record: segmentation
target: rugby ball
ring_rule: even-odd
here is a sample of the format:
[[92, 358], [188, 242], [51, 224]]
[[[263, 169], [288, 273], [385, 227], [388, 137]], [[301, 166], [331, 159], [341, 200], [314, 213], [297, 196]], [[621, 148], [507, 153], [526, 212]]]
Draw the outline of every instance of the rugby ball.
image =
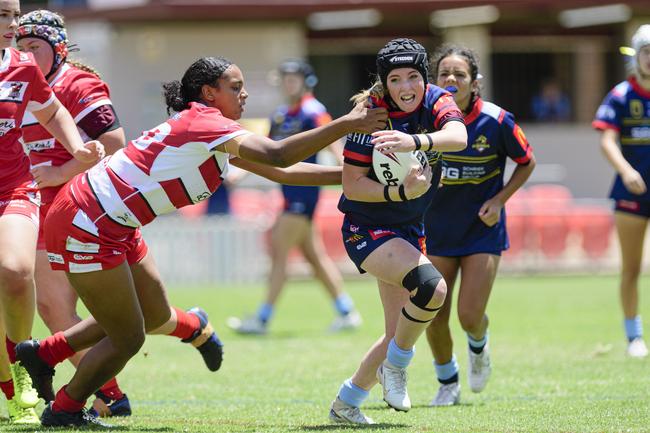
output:
[[423, 151], [399, 152], [385, 154], [374, 148], [372, 158], [372, 163], [375, 174], [380, 183], [390, 186], [394, 186], [401, 185], [412, 167], [424, 168], [428, 163], [427, 157]]

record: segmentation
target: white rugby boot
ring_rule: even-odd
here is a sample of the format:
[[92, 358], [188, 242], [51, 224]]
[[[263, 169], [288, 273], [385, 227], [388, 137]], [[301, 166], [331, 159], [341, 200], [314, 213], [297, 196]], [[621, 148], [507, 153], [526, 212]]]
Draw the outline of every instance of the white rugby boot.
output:
[[333, 422], [337, 423], [358, 424], [375, 424], [375, 421], [363, 414], [359, 408], [349, 405], [344, 402], [337, 396], [337, 398], [332, 403], [329, 414], [329, 419]]
[[377, 378], [383, 389], [384, 400], [389, 406], [398, 411], [407, 411], [411, 409], [411, 403], [407, 389], [407, 384], [408, 376], [405, 368], [399, 368], [394, 366], [386, 359], [379, 367], [376, 374]]
[[267, 324], [263, 322], [255, 315], [250, 315], [241, 319], [237, 317], [229, 317], [226, 322], [227, 326], [236, 332], [240, 334], [257, 335], [264, 335], [268, 332], [267, 328]]
[[338, 332], [357, 329], [362, 323], [362, 319], [359, 313], [355, 310], [354, 310], [343, 316], [337, 316], [330, 325], [328, 330], [333, 333]]
[[470, 388], [472, 392], [477, 393], [481, 392], [485, 387], [491, 374], [491, 369], [489, 351], [489, 343], [485, 345], [485, 346], [482, 352], [478, 354], [474, 353], [471, 349], [468, 349], [469, 359], [469, 367], [468, 376]]
[[628, 356], [638, 358], [642, 358], [648, 356], [648, 349], [644, 341], [641, 337], [637, 337], [632, 340], [628, 344], [626, 352]]
[[438, 390], [438, 393], [430, 403], [429, 406], [439, 407], [446, 406], [451, 406], [456, 405], [460, 403], [460, 384], [457, 382], [446, 384], [441, 384]]

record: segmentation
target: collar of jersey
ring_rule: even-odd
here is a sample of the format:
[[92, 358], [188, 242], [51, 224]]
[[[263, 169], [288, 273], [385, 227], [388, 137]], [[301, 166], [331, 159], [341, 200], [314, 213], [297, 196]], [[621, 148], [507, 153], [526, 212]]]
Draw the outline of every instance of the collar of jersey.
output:
[[468, 114], [464, 116], [465, 124], [468, 125], [475, 121], [481, 113], [483, 106], [483, 102], [481, 98], [477, 98], [473, 105], [472, 109]]
[[641, 96], [646, 98], [650, 98], [650, 90], [648, 90], [642, 87], [641, 86], [638, 82], [636, 76], [631, 76], [628, 80], [630, 83], [634, 91]]
[[289, 106], [287, 114], [291, 116], [296, 115], [300, 110], [304, 103], [309, 100], [314, 98], [312, 94], [308, 92], [309, 93], [305, 93], [297, 103], [291, 106]]
[[55, 76], [51, 79], [49, 83], [50, 87], [54, 86], [61, 78], [65, 72], [66, 71], [71, 68], [70, 67], [68, 63], [63, 63], [63, 64]]

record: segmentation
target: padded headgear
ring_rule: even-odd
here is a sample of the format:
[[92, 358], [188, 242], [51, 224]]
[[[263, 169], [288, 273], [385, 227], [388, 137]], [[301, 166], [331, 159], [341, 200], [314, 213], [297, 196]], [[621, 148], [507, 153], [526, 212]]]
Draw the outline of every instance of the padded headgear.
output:
[[38, 38], [45, 41], [52, 47], [54, 55], [52, 69], [44, 76], [48, 77], [64, 63], [68, 53], [68, 40], [63, 17], [56, 13], [48, 10], [35, 10], [20, 17], [16, 34], [16, 41], [29, 37]]
[[278, 69], [281, 74], [302, 74], [304, 78], [305, 86], [310, 89], [313, 89], [318, 83], [318, 78], [315, 73], [313, 67], [309, 64], [301, 60], [296, 60], [292, 59], [284, 62], [280, 65]]
[[424, 47], [413, 39], [405, 38], [398, 38], [390, 41], [378, 52], [376, 60], [377, 72], [383, 86], [387, 90], [387, 77], [391, 70], [399, 68], [409, 67], [417, 70], [422, 76], [426, 84], [428, 80], [428, 58], [427, 53]]

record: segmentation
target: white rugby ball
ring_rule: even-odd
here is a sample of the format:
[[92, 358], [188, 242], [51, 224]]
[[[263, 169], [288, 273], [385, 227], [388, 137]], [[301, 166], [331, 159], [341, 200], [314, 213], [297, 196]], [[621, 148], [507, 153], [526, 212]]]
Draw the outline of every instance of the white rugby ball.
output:
[[385, 154], [374, 148], [372, 158], [373, 170], [380, 183], [390, 186], [394, 186], [401, 185], [412, 167], [424, 168], [428, 163], [427, 157], [423, 151], [399, 152]]

